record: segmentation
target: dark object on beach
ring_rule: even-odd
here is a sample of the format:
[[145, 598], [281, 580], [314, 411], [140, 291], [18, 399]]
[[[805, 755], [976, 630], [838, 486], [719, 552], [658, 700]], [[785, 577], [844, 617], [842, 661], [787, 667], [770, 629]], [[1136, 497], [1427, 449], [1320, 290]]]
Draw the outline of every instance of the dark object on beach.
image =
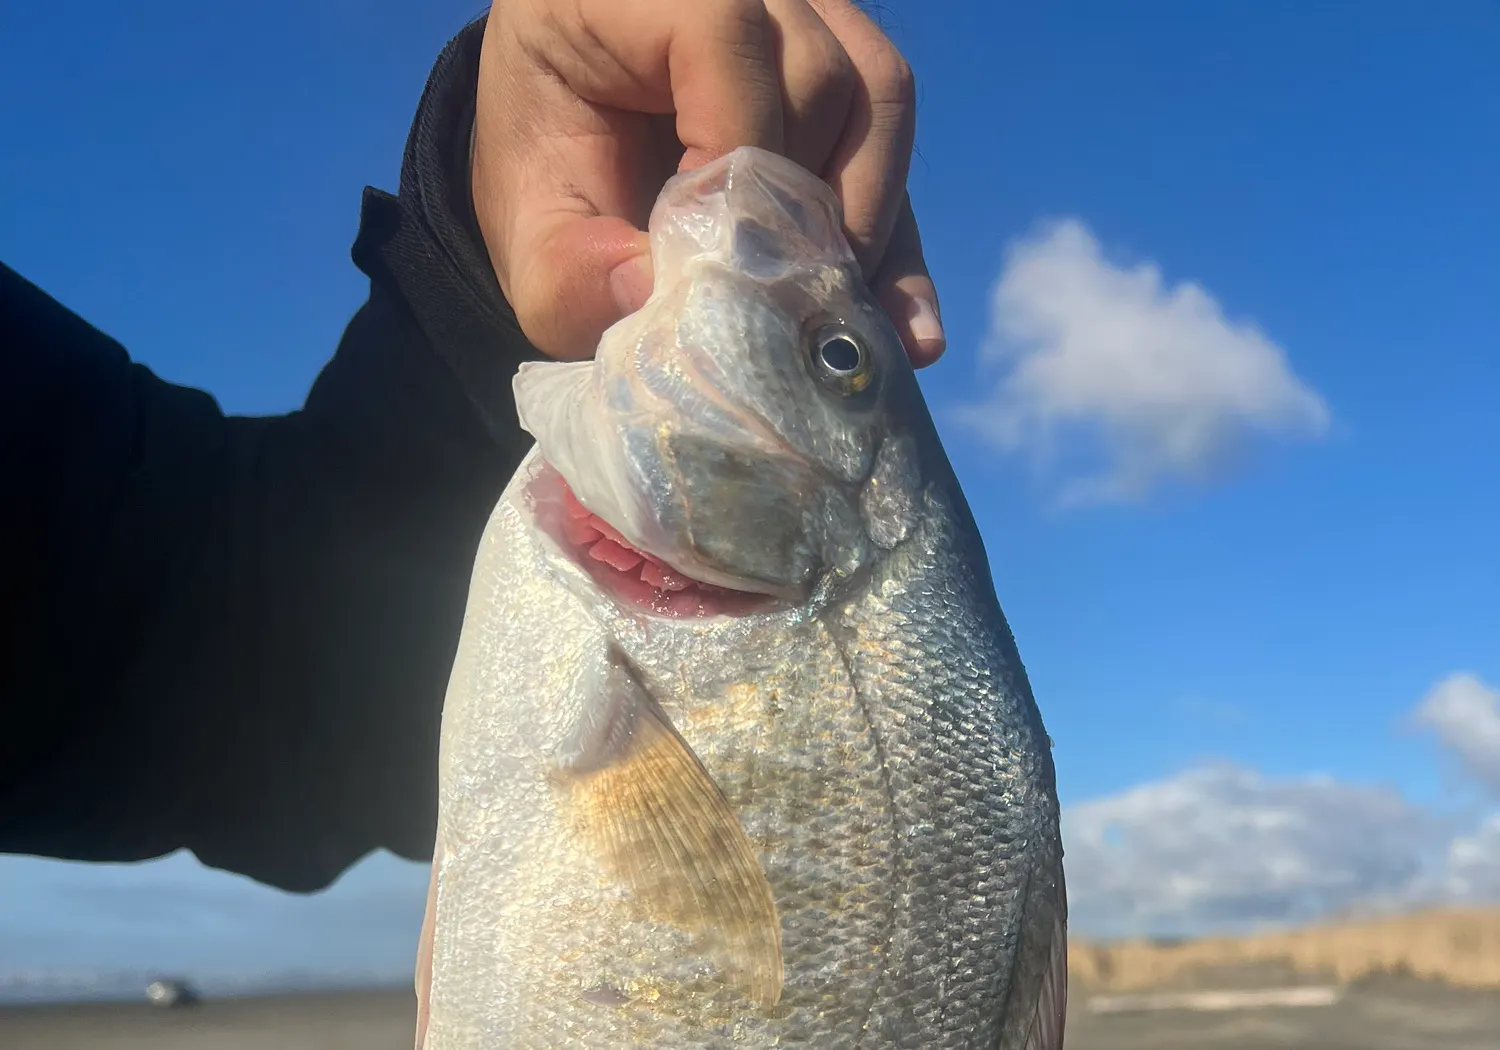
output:
[[178, 1008], [197, 1004], [200, 1000], [198, 995], [187, 981], [175, 979], [159, 979], [151, 982], [145, 990], [147, 1000], [153, 1005], [165, 1008]]

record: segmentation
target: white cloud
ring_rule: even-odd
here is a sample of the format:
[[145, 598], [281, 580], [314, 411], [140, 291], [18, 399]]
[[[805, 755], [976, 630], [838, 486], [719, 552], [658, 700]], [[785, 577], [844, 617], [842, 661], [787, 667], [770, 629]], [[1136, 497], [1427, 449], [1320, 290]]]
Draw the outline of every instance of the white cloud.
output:
[[[1043, 227], [1031, 237], [1013, 243], [992, 295], [990, 329], [984, 349], [985, 362], [1004, 367], [1003, 375], [987, 402], [962, 409], [962, 418], [1003, 451], [1021, 453], [1062, 476], [1062, 498], [1070, 503], [1141, 499], [1162, 482], [1210, 480], [1236, 459], [1253, 432], [1290, 437], [1319, 437], [1330, 425], [1325, 401], [1290, 370], [1285, 351], [1250, 324], [1227, 320], [1215, 299], [1197, 283], [1185, 282], [1167, 288], [1159, 268], [1150, 262], [1126, 267], [1107, 260], [1095, 238], [1081, 222], [1070, 219]], [[1071, 468], [1080, 459], [1093, 465], [1081, 471]]]
[[[1339, 911], [1369, 911], [1445, 902], [1500, 902], [1500, 811], [1458, 823], [1456, 815], [1415, 805], [1393, 790], [1343, 783], [1327, 777], [1273, 779], [1233, 765], [1199, 768], [1071, 807], [1064, 814], [1066, 860], [1075, 929], [1096, 934], [1191, 932], [1265, 922], [1298, 922]], [[1438, 681], [1418, 703], [1414, 719], [1432, 731], [1470, 777], [1500, 795], [1500, 692], [1471, 673], [1454, 673]]]
[[1457, 837], [1450, 843], [1446, 853], [1439, 889], [1444, 898], [1461, 901], [1500, 901], [1500, 814], [1493, 814], [1472, 833]]
[[1419, 723], [1433, 730], [1440, 742], [1455, 755], [1465, 771], [1478, 782], [1500, 795], [1500, 690], [1489, 686], [1473, 674], [1455, 673], [1445, 678], [1432, 687], [1418, 706], [1415, 717]]
[[1141, 933], [1171, 934], [1256, 923], [1302, 921], [1361, 902], [1403, 895], [1421, 879], [1428, 854], [1437, 843], [1437, 823], [1393, 791], [1316, 777], [1274, 780], [1235, 766], [1212, 765], [1069, 808], [1063, 817], [1066, 862], [1075, 927], [1096, 934]]

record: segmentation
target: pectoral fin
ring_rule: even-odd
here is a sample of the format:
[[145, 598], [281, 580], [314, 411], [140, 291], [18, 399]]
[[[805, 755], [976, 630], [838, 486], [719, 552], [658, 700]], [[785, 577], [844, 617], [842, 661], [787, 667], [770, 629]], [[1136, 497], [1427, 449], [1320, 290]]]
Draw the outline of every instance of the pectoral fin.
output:
[[574, 811], [611, 872], [629, 888], [633, 902], [649, 916], [684, 929], [721, 968], [729, 982], [750, 999], [769, 1008], [779, 1000], [783, 978], [779, 919], [767, 880], [751, 844], [725, 796], [625, 659], [613, 653], [602, 682], [608, 694], [601, 709], [606, 715], [565, 768], [564, 778], [573, 794]]

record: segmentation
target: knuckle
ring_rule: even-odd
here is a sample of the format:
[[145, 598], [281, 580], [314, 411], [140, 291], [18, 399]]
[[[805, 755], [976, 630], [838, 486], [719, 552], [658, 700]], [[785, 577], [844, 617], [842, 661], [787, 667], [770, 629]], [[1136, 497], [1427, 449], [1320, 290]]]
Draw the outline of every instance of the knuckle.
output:
[[779, 96], [779, 85], [775, 83], [777, 73], [772, 24], [763, 0], [701, 0], [701, 6], [694, 9], [695, 17], [690, 24], [687, 16], [681, 19], [687, 34], [703, 41], [711, 41], [714, 49], [728, 55], [741, 66], [742, 74], [749, 73], [747, 89], [758, 94], [768, 92]]
[[838, 40], [831, 34], [815, 34], [809, 42], [809, 65], [813, 68], [816, 80], [825, 88], [840, 92], [852, 89], [856, 74], [853, 61]]
[[699, 0], [698, 11], [712, 23], [732, 29], [740, 28], [758, 30], [765, 25], [768, 17], [764, 0]]
[[782, 76], [793, 110], [806, 119], [815, 120], [828, 125], [824, 130], [832, 136], [834, 123], [841, 128], [850, 104], [856, 93], [858, 78], [853, 62], [838, 40], [828, 33], [806, 33], [793, 49], [789, 48], [783, 63]]
[[888, 45], [873, 52], [870, 69], [867, 73], [873, 100], [906, 108], [914, 107], [916, 100], [916, 86], [914, 70], [903, 55], [892, 45]]
[[899, 49], [872, 17], [854, 0], [812, 0], [830, 26], [834, 28], [852, 57], [872, 101], [878, 105], [914, 106], [916, 97], [915, 79], [911, 66]]

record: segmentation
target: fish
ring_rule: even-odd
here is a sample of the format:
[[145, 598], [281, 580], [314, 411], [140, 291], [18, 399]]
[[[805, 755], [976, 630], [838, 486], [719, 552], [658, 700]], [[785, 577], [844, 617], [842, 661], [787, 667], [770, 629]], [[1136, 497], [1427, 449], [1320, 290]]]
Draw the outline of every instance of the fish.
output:
[[535, 441], [496, 504], [480, 539], [441, 720], [437, 835], [417, 970], [418, 1050], [777, 1047], [1059, 1050], [1067, 1011], [1066, 895], [1052, 747], [996, 593], [986, 549], [895, 328], [868, 288], [846, 238], [839, 201], [823, 180], [781, 155], [747, 146], [667, 181], [649, 217], [654, 289], [645, 305], [607, 329], [590, 361], [524, 363], [513, 380], [518, 420]]

